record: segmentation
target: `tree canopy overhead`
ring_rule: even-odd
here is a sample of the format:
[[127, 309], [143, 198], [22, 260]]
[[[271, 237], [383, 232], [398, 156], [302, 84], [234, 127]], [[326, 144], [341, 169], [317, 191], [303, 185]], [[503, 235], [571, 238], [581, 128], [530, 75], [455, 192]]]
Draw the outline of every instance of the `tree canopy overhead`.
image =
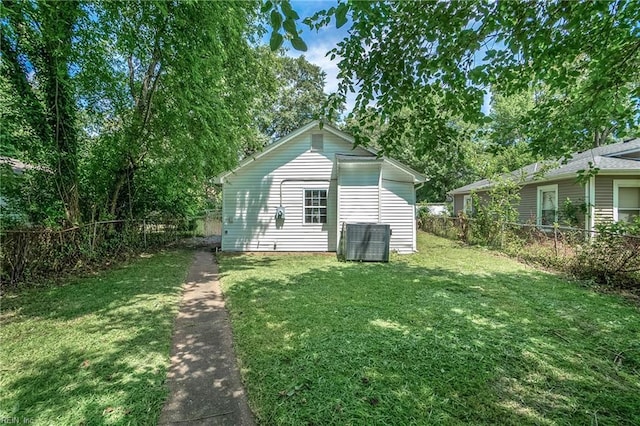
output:
[[258, 95], [256, 106], [253, 113], [258, 129], [266, 139], [265, 143], [279, 138], [297, 129], [311, 120], [319, 117], [327, 97], [324, 91], [326, 74], [320, 67], [311, 63], [303, 56], [293, 58], [285, 55], [283, 51], [272, 52], [269, 48], [264, 47], [257, 49], [261, 65], [269, 76], [271, 83], [271, 87]]
[[[534, 93], [535, 104], [526, 117], [530, 147], [539, 152], [559, 156], [565, 155], [573, 150], [603, 143], [610, 135], [621, 136], [639, 126], [640, 70], [640, 6], [639, 0], [595, 1], [535, 1], [453, 0], [417, 2], [340, 2], [338, 6], [319, 12], [305, 22], [316, 29], [334, 22], [339, 27], [351, 20], [349, 34], [329, 55], [339, 58], [339, 89], [332, 102], [343, 102], [348, 92], [358, 91], [355, 110], [364, 113], [368, 108], [374, 110], [381, 121], [385, 122], [407, 106], [422, 114], [421, 124], [430, 127], [432, 136], [423, 141], [428, 148], [447, 141], [448, 121], [453, 113], [469, 123], [487, 120], [480, 111], [485, 93], [494, 90], [506, 95], [528, 91]], [[404, 130], [398, 126], [398, 137]], [[395, 127], [391, 118], [391, 133]]]

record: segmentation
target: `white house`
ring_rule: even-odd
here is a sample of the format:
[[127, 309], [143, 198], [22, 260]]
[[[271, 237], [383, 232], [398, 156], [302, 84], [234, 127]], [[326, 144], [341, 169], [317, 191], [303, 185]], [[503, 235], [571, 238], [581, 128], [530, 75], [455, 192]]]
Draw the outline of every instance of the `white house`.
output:
[[402, 253], [416, 251], [415, 205], [415, 185], [423, 184], [426, 178], [419, 173], [391, 158], [379, 157], [373, 150], [355, 146], [351, 136], [327, 124], [321, 127], [318, 122], [314, 121], [271, 144], [261, 152], [245, 159], [234, 169], [216, 177], [215, 181], [223, 186], [222, 231], [222, 251], [336, 251], [343, 223], [361, 222], [389, 224], [391, 228], [390, 249]]

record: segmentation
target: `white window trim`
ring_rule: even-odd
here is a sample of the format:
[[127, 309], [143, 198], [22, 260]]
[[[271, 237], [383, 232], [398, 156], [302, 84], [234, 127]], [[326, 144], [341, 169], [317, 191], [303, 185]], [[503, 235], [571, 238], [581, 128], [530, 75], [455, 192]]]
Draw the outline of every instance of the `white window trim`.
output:
[[[471, 215], [473, 212], [473, 198], [471, 194], [468, 194], [463, 196], [463, 206], [462, 211], [467, 215]], [[470, 211], [468, 211], [467, 207], [469, 207], [470, 205]]]
[[536, 211], [536, 222], [538, 226], [551, 226], [549, 225], [542, 225], [542, 196], [541, 198], [542, 192], [555, 191], [555, 198], [554, 203], [556, 210], [555, 218], [554, 222], [557, 222], [558, 218], [558, 211], [559, 207], [558, 202], [558, 187], [557, 183], [552, 185], [538, 186], [537, 188]]
[[[302, 193], [302, 222], [303, 226], [323, 226], [328, 224], [329, 220], [329, 212], [328, 208], [329, 198], [329, 189], [326, 187], [319, 187], [315, 188], [311, 187], [312, 188], [303, 188]], [[325, 213], [327, 221], [325, 223], [319, 222], [318, 223], [312, 222], [306, 222], [306, 191], [326, 191], [327, 206], [325, 206]]]
[[613, 221], [616, 222], [619, 220], [618, 210], [619, 208], [619, 187], [640, 187], [640, 179], [620, 179], [618, 180], [613, 180]]

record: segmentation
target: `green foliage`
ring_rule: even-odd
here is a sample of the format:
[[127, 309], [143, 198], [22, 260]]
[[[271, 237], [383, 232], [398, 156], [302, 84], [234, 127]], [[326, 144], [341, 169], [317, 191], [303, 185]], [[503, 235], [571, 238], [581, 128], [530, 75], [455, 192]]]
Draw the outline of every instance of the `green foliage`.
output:
[[[526, 102], [527, 96], [515, 96], [515, 102], [511, 97], [498, 96], [493, 99], [491, 119], [482, 126], [466, 123], [458, 115], [451, 115], [446, 118], [446, 126], [439, 131], [447, 133], [447, 143], [438, 144], [428, 149], [430, 138], [434, 136], [428, 121], [422, 120], [422, 113], [406, 106], [383, 123], [379, 123], [373, 109], [368, 109], [363, 116], [356, 111], [346, 119], [346, 130], [354, 134], [357, 139], [369, 141], [369, 145], [386, 153], [428, 176], [429, 180], [418, 192], [418, 199], [436, 202], [445, 200], [448, 191], [481, 179], [509, 172], [533, 162], [537, 159], [531, 153], [519, 120], [526, 115]], [[436, 104], [436, 113], [442, 115], [446, 113], [439, 100], [426, 100]], [[507, 128], [512, 129], [506, 133]]]
[[579, 250], [574, 260], [570, 266], [572, 272], [579, 278], [592, 279], [601, 284], [629, 287], [640, 289], [640, 217], [636, 217], [634, 221], [630, 223], [622, 221], [596, 224], [597, 232], [591, 241], [585, 243]]
[[16, 122], [10, 125], [3, 135], [3, 145], [8, 145], [25, 154], [24, 159], [55, 171], [51, 177], [55, 184], [56, 192], [63, 204], [67, 223], [76, 223], [80, 221], [77, 157], [79, 128], [77, 121], [76, 88], [72, 71], [77, 57], [82, 55], [75, 50], [76, 27], [83, 27], [89, 18], [78, 1], [59, 2], [51, 1], [30, 2], [26, 1], [3, 2], [0, 8], [0, 37], [2, 82], [0, 92], [12, 98], [2, 105], [4, 110], [16, 108], [16, 112], [10, 112], [7, 116], [17, 118]]
[[424, 200], [438, 202], [445, 200], [447, 191], [482, 178], [479, 172], [484, 163], [478, 159], [484, 159], [482, 147], [476, 138], [478, 126], [468, 125], [454, 116], [450, 117], [445, 131], [450, 135], [449, 143], [426, 149], [424, 141], [431, 137], [428, 123], [421, 121], [421, 114], [408, 108], [404, 108], [384, 123], [378, 123], [374, 110], [368, 110], [364, 115], [352, 114], [347, 118], [344, 128], [358, 139], [368, 141], [369, 146], [377, 150], [383, 151], [429, 177], [429, 181], [417, 192], [418, 201]]
[[265, 49], [257, 49], [260, 67], [268, 77], [268, 89], [259, 93], [252, 111], [255, 123], [261, 135], [262, 144], [266, 144], [283, 136], [302, 126], [310, 121], [319, 117], [327, 97], [324, 91], [326, 74], [321, 68], [307, 61], [305, 57], [292, 58], [284, 55], [280, 52], [275, 53]]
[[270, 48], [274, 52], [281, 48], [285, 39], [289, 40], [293, 48], [299, 51], [307, 51], [307, 45], [300, 37], [296, 21], [300, 19], [298, 13], [292, 8], [289, 0], [268, 0], [263, 3], [261, 10], [262, 13], [269, 16], [269, 21], [272, 32], [270, 38]]
[[339, 65], [341, 79], [337, 93], [330, 101], [340, 102], [357, 87], [356, 110], [362, 114], [371, 107], [382, 122], [407, 107], [415, 110], [432, 134], [420, 142], [428, 149], [449, 144], [452, 139], [446, 130], [448, 117], [454, 113], [467, 122], [482, 123], [486, 119], [481, 113], [482, 99], [488, 90], [505, 95], [529, 92], [534, 94], [533, 104], [523, 121], [531, 148], [546, 155], [562, 156], [585, 147], [604, 143], [612, 137], [621, 137], [638, 128], [640, 117], [637, 113], [640, 90], [640, 8], [636, 0], [621, 0], [613, 2], [566, 2], [558, 0], [543, 2], [501, 2], [483, 0], [479, 1], [418, 2], [371, 2], [341, 1], [338, 6], [319, 12], [305, 22], [315, 29], [327, 25], [334, 15], [341, 24], [345, 15], [350, 16], [352, 24], [348, 35], [330, 54], [342, 58]]
[[584, 201], [581, 204], [575, 205], [570, 198], [567, 198], [560, 207], [559, 212], [559, 218], [561, 222], [572, 227], [578, 227], [582, 222], [587, 211], [587, 205]]
[[516, 182], [512, 180], [502, 180], [496, 182], [487, 192], [481, 196], [476, 193], [472, 193], [473, 204], [474, 208], [473, 219], [470, 226], [474, 240], [482, 244], [499, 247], [503, 246], [506, 241], [513, 242], [515, 239], [512, 234], [512, 225], [518, 221], [518, 213], [517, 206], [520, 200], [520, 192], [521, 186]]
[[265, 73], [256, 73], [258, 58], [248, 41], [255, 29], [258, 1], [229, 3], [215, 2], [49, 2], [7, 1], [2, 4], [0, 111], [11, 123], [0, 130], [2, 151], [15, 153], [20, 159], [51, 170], [50, 184], [41, 187], [25, 182], [34, 196], [20, 202], [39, 204], [33, 223], [58, 221], [57, 213], [46, 211], [49, 205], [62, 205], [67, 224], [103, 218], [141, 217], [158, 210], [182, 216], [203, 208], [207, 179], [236, 163], [243, 148], [256, 142], [253, 117], [254, 100], [265, 86]]
[[142, 252], [164, 246], [168, 243], [176, 241], [179, 221], [166, 222], [136, 221], [108, 221], [98, 223], [88, 224], [64, 230], [37, 229], [5, 231], [2, 235], [2, 251], [0, 251], [0, 287], [6, 289], [32, 285], [72, 273], [83, 272], [134, 256]]

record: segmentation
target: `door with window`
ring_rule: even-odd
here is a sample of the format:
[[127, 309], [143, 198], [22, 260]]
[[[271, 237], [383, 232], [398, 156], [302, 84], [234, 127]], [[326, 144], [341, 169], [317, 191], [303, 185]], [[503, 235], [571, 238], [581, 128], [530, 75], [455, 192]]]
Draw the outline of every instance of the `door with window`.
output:
[[547, 226], [552, 226], [557, 221], [558, 203], [558, 185], [547, 185], [538, 187], [537, 200], [537, 219], [538, 225]]
[[614, 180], [614, 220], [619, 221], [632, 222], [635, 218], [640, 216], [640, 180], [628, 179], [630, 180]]

